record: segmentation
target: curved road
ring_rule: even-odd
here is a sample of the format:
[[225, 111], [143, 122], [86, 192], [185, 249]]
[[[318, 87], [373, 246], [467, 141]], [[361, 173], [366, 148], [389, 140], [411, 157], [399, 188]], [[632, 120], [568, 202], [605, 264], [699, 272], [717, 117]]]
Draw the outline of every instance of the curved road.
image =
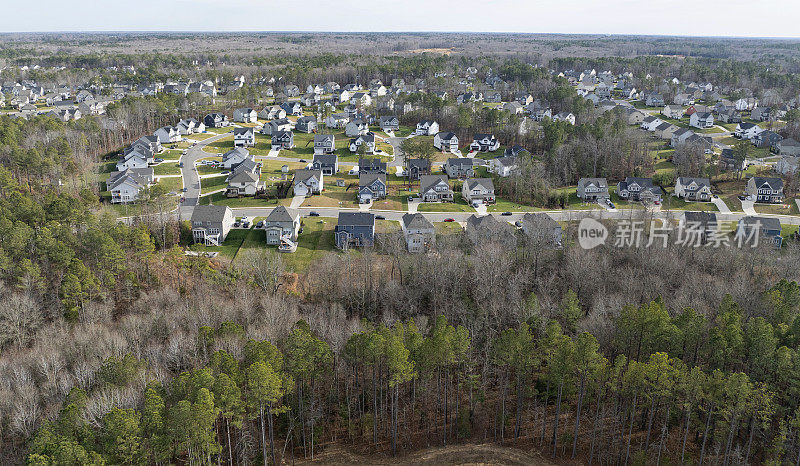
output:
[[194, 208], [198, 203], [201, 192], [199, 175], [197, 171], [196, 163], [199, 159], [211, 156], [213, 155], [203, 151], [202, 148], [211, 143], [230, 135], [233, 130], [231, 127], [231, 131], [217, 135], [199, 142], [194, 146], [188, 149], [186, 153], [180, 157], [180, 161], [183, 165], [181, 171], [184, 187], [186, 191], [183, 195], [185, 200], [179, 208], [180, 218], [186, 219], [190, 218]]

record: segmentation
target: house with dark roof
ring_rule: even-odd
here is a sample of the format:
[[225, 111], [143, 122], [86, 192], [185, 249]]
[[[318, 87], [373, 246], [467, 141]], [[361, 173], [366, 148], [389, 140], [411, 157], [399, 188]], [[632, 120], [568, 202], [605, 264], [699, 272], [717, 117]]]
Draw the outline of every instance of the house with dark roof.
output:
[[800, 156], [800, 142], [792, 138], [787, 138], [779, 141], [774, 145], [778, 153], [783, 156]]
[[771, 244], [779, 248], [782, 244], [783, 239], [781, 235], [782, 230], [780, 220], [774, 217], [746, 216], [739, 220], [734, 238], [734, 242], [741, 246], [746, 246], [755, 247], [761, 244]]
[[371, 132], [367, 132], [367, 133], [359, 135], [349, 141], [349, 148], [350, 152], [354, 153], [358, 152], [360, 147], [364, 146], [364, 153], [369, 154], [374, 154], [376, 145], [375, 134]]
[[622, 199], [634, 201], [653, 202], [658, 201], [659, 203], [663, 194], [662, 189], [654, 184], [652, 178], [632, 177], [626, 177], [626, 180], [618, 182], [617, 194]]
[[233, 212], [230, 207], [226, 206], [208, 205], [200, 205], [195, 206], [191, 217], [192, 235], [194, 243], [201, 244], [208, 246], [221, 246], [233, 225], [235, 218]]
[[340, 212], [338, 218], [338, 223], [334, 230], [334, 235], [336, 247], [340, 249], [347, 249], [351, 247], [366, 247], [374, 245], [375, 229], [375, 214], [364, 212]]
[[577, 197], [585, 201], [592, 201], [605, 199], [609, 198], [608, 184], [606, 178], [581, 178], [578, 183], [576, 191], [577, 191]]
[[420, 177], [420, 183], [419, 194], [422, 202], [452, 202], [454, 199], [454, 193], [450, 187], [447, 177], [440, 175], [424, 175]]
[[492, 180], [488, 178], [471, 178], [464, 181], [462, 185], [462, 196], [470, 205], [483, 204], [493, 204], [495, 201], [495, 189]]
[[387, 189], [386, 173], [359, 173], [359, 179], [358, 200], [360, 204], [367, 204], [376, 200], [385, 198]]
[[490, 134], [479, 134], [474, 135], [472, 143], [470, 145], [470, 151], [493, 152], [497, 150], [500, 146], [500, 142], [494, 135]]
[[265, 123], [261, 128], [260, 133], [266, 135], [270, 136], [280, 131], [291, 131], [292, 127], [291, 121], [286, 118], [281, 118], [279, 119], [273, 120]]
[[423, 120], [418, 123], [417, 124], [415, 132], [418, 135], [422, 135], [429, 136], [437, 134], [439, 131], [439, 125], [437, 121], [431, 120]]
[[561, 247], [563, 239], [563, 229], [560, 224], [548, 215], [544, 213], [526, 213], [519, 221], [520, 228], [532, 243], [531, 246], [538, 246]]
[[254, 160], [254, 156], [244, 147], [235, 147], [235, 148], [223, 154], [222, 159], [222, 165], [224, 169], [230, 170], [234, 168], [238, 165], [246, 160]]
[[401, 225], [407, 245], [408, 251], [412, 253], [419, 253], [426, 252], [435, 245], [435, 229], [432, 223], [420, 213], [407, 213], [402, 216]]
[[494, 173], [501, 177], [509, 177], [518, 166], [517, 156], [502, 156], [489, 160], [488, 167], [489, 172]]
[[381, 116], [379, 119], [379, 124], [381, 128], [384, 132], [389, 131], [394, 131], [399, 129], [400, 123], [398, 117], [393, 115], [386, 116]]
[[314, 155], [328, 154], [332, 154], [336, 151], [335, 140], [335, 136], [332, 134], [314, 134]]
[[303, 116], [298, 118], [295, 125], [295, 130], [305, 133], [310, 133], [314, 132], [317, 128], [317, 121], [315, 117], [311, 116]]
[[203, 122], [207, 128], [216, 128], [225, 127], [230, 125], [227, 116], [221, 113], [212, 113], [205, 116]]
[[712, 212], [708, 212], [686, 211], [680, 217], [678, 226], [686, 240], [686, 245], [701, 245], [709, 243], [714, 236], [720, 232], [716, 213]]
[[272, 150], [278, 150], [285, 149], [289, 150], [295, 147], [294, 139], [294, 135], [292, 131], [278, 131], [272, 134], [271, 142]]
[[302, 107], [299, 102], [285, 102], [279, 105], [285, 111], [287, 115], [291, 115], [298, 116], [302, 115]]
[[450, 152], [454, 153], [458, 151], [458, 147], [459, 143], [458, 138], [455, 133], [451, 132], [438, 132], [434, 137], [433, 146], [443, 152]]
[[782, 203], [784, 199], [784, 182], [779, 178], [761, 177], [753, 176], [748, 181], [745, 190], [746, 194], [756, 202], [763, 203]]
[[709, 178], [681, 177], [676, 178], [674, 195], [679, 198], [689, 201], [697, 201], [706, 202], [711, 200], [711, 184]]
[[130, 203], [138, 200], [140, 192], [154, 182], [154, 170], [151, 166], [141, 168], [128, 168], [111, 174], [106, 184], [107, 190], [111, 195], [111, 203]]
[[272, 245], [277, 245], [282, 243], [282, 239], [287, 238], [293, 242], [297, 241], [301, 224], [299, 212], [293, 209], [289, 209], [283, 206], [276, 206], [264, 220], [264, 226], [266, 243]]
[[234, 137], [234, 147], [251, 147], [255, 146], [255, 136], [253, 128], [247, 127], [242, 128], [235, 128], [233, 133]]
[[234, 122], [243, 123], [253, 123], [257, 122], [258, 113], [255, 109], [251, 108], [238, 108], [233, 110], [233, 118]]
[[470, 178], [474, 176], [475, 172], [473, 159], [469, 158], [449, 158], [444, 165], [444, 169], [449, 178]]
[[773, 151], [775, 147], [783, 138], [782, 136], [770, 130], [765, 130], [756, 135], [751, 141], [756, 147], [761, 148], [769, 148]]
[[314, 156], [311, 166], [313, 170], [320, 170], [325, 175], [332, 175], [338, 172], [339, 165], [338, 160], [338, 155], [334, 153], [329, 154], [319, 154]]
[[429, 159], [417, 158], [407, 158], [403, 161], [405, 165], [403, 175], [411, 181], [415, 181], [420, 180], [421, 176], [430, 175], [431, 171], [431, 163]]
[[465, 233], [467, 238], [474, 244], [479, 244], [483, 242], [498, 242], [508, 247], [513, 247], [516, 243], [515, 228], [505, 221], [499, 221], [495, 216], [491, 215], [478, 216], [474, 214], [466, 220]]
[[387, 163], [382, 161], [378, 158], [359, 158], [359, 174], [371, 173], [380, 174], [387, 174]]
[[254, 196], [259, 192], [264, 190], [264, 184], [261, 180], [261, 164], [254, 161], [253, 159], [248, 158], [236, 165], [228, 176], [227, 181], [226, 196], [230, 197], [247, 196]]
[[293, 183], [293, 192], [295, 196], [310, 196], [313, 194], [318, 194], [322, 192], [324, 185], [324, 175], [321, 170], [305, 169], [301, 169], [294, 172]]

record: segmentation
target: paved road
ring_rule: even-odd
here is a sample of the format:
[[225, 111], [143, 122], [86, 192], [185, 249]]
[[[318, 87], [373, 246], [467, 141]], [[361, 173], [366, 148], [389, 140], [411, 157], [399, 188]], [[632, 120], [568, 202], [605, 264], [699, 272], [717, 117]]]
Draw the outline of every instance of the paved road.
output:
[[198, 203], [201, 191], [200, 184], [200, 178], [195, 165], [196, 160], [213, 155], [202, 150], [206, 145], [230, 135], [230, 132], [220, 134], [199, 142], [195, 146], [188, 149], [185, 155], [181, 155], [180, 162], [184, 164], [181, 169], [181, 173], [186, 191], [184, 195], [185, 200], [180, 207], [180, 214], [181, 218], [186, 219], [191, 218], [191, 214], [194, 208]]

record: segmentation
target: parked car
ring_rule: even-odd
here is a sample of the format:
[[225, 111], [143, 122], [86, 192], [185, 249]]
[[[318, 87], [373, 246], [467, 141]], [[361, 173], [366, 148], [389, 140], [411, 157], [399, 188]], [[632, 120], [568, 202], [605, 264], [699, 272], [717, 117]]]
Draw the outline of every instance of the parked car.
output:
[[250, 227], [250, 223], [248, 222], [244, 222], [242, 225], [242, 227], [247, 229], [248, 228]]
[[375, 218], [377, 220], [384, 220], [386, 219], [385, 216], [381, 215], [376, 215]]
[[255, 228], [262, 228], [264, 224], [264, 221], [262, 220], [256, 223]]
[[233, 227], [238, 228], [239, 228], [241, 224], [239, 223], [241, 222], [234, 222]]
[[310, 217], [318, 217], [320, 214], [318, 212], [312, 211], [309, 214]]
[[454, 222], [456, 221], [452, 218], [446, 218], [445, 217], [444, 222]]
[[156, 163], [160, 163], [164, 162], [164, 159], [162, 158], [156, 158], [154, 159]]
[[517, 227], [522, 227], [523, 224], [521, 220], [518, 220], [513, 224]]
[[611, 202], [609, 200], [608, 205], [611, 209], [614, 209], [615, 207], [615, 205]]
[[299, 159], [299, 162], [303, 163], [307, 163], [307, 160], [303, 159]]
[[188, 190], [188, 188], [185, 188], [185, 187], [181, 189], [181, 192], [187, 192]]
[[503, 216], [511, 216], [512, 214], [512, 212], [507, 211], [500, 214]]

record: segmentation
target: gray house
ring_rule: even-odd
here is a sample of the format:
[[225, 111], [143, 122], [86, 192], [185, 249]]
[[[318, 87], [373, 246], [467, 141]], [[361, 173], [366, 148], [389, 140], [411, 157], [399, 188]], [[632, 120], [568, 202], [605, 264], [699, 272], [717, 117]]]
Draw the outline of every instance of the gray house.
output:
[[464, 181], [462, 188], [462, 196], [468, 203], [473, 205], [480, 204], [493, 204], [495, 201], [495, 189], [492, 180], [488, 178], [472, 178]]
[[742, 218], [738, 221], [737, 228], [735, 235], [735, 240], [741, 242], [741, 244], [755, 247], [759, 244], [770, 243], [777, 247], [781, 246], [783, 238], [781, 236], [782, 227], [779, 219], [771, 217], [747, 216]]
[[304, 116], [297, 119], [295, 129], [300, 132], [306, 133], [310, 133], [314, 132], [317, 128], [317, 122], [315, 117], [311, 116]]
[[412, 253], [418, 253], [428, 251], [435, 243], [435, 229], [432, 223], [421, 214], [417, 213], [408, 213], [403, 215], [401, 225], [407, 245], [408, 251]]
[[316, 170], [320, 170], [325, 175], [332, 175], [338, 172], [339, 167], [338, 164], [338, 155], [334, 153], [332, 154], [323, 154], [315, 155], [312, 162], [312, 169]]
[[621, 199], [627, 199], [633, 201], [656, 201], [660, 202], [663, 193], [662, 189], [654, 184], [651, 178], [631, 177], [626, 177], [626, 179], [618, 184], [617, 193]]
[[191, 219], [193, 241], [199, 244], [203, 244], [207, 246], [218, 246], [223, 243], [235, 220], [234, 214], [230, 207], [226, 206], [204, 205], [199, 205], [194, 208]]
[[264, 221], [265, 236], [267, 244], [276, 245], [281, 244], [284, 238], [296, 243], [300, 227], [300, 214], [296, 211], [282, 206], [278, 206], [271, 211]]
[[381, 116], [379, 120], [379, 124], [383, 131], [394, 131], [398, 129], [400, 125], [398, 117], [393, 115], [391, 116]]
[[278, 149], [285, 149], [289, 150], [295, 147], [294, 140], [294, 136], [293, 132], [289, 131], [278, 131], [272, 135], [271, 141], [273, 150]]
[[375, 229], [375, 218], [374, 214], [365, 212], [339, 212], [338, 223], [334, 230], [335, 242], [338, 249], [347, 249], [351, 247], [361, 247], [370, 246], [374, 243]]
[[711, 237], [717, 233], [718, 229], [718, 222], [716, 213], [712, 212], [705, 212], [687, 211], [681, 217], [679, 221], [679, 228], [683, 230], [687, 238], [694, 244], [704, 244], [708, 243]]
[[578, 183], [577, 190], [577, 197], [585, 201], [594, 201], [600, 199], [608, 199], [609, 195], [608, 184], [606, 178], [581, 178]]
[[440, 175], [424, 175], [420, 177], [420, 197], [423, 202], [452, 202], [454, 199], [454, 194], [449, 185], [447, 177]]
[[779, 203], [783, 202], [784, 196], [784, 182], [779, 178], [757, 177], [753, 177], [748, 180], [746, 188], [746, 192], [748, 196], [752, 197], [755, 202], [764, 203]]
[[314, 134], [314, 155], [326, 154], [330, 154], [334, 153], [336, 149], [335, 144], [335, 136], [331, 134]]
[[473, 177], [475, 173], [472, 158], [450, 158], [445, 162], [444, 168], [449, 178], [469, 178]]
[[485, 241], [494, 242], [499, 242], [507, 247], [512, 247], [516, 242], [515, 228], [505, 221], [500, 221], [493, 215], [478, 216], [474, 214], [467, 219], [465, 230], [466, 236], [473, 244], [478, 244]]
[[405, 158], [405, 165], [404, 176], [408, 178], [411, 181], [415, 181], [420, 180], [421, 177], [425, 175], [430, 175], [431, 171], [431, 164], [429, 159], [413, 159]]
[[562, 246], [563, 236], [563, 229], [560, 224], [545, 213], [526, 213], [520, 221], [521, 229], [535, 245], [548, 245], [554, 247]]
[[386, 174], [380, 173], [363, 173], [359, 175], [359, 188], [358, 197], [359, 203], [366, 204], [378, 199], [382, 199], [386, 197], [387, 183], [386, 178]]
[[251, 147], [255, 146], [255, 137], [253, 128], [234, 128], [234, 147]]

